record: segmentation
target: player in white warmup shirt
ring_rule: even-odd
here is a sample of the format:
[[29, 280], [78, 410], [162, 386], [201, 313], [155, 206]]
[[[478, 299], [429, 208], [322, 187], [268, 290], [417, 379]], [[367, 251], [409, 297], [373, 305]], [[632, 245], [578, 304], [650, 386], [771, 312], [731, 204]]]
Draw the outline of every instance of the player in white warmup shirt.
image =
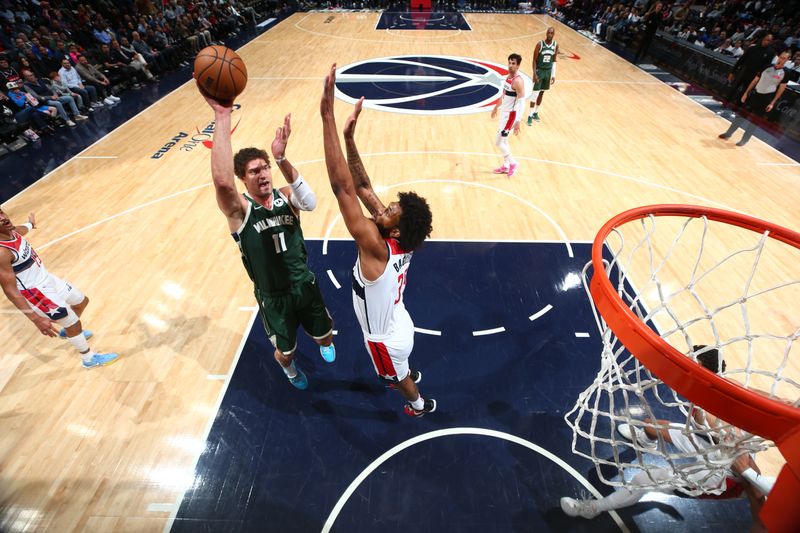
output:
[[[408, 402], [403, 411], [410, 416], [419, 417], [436, 410], [436, 401], [430, 398], [424, 399], [420, 394], [416, 384], [421, 380], [421, 372], [410, 369], [408, 359], [413, 347], [414, 327], [410, 316], [403, 303], [403, 293], [413, 252], [421, 246], [432, 230], [432, 216], [427, 201], [412, 192], [399, 193], [399, 201], [384, 205], [376, 195], [361, 161], [354, 140], [356, 123], [362, 107], [363, 98], [357, 102], [354, 112], [348, 119], [344, 130], [348, 159], [343, 155], [333, 112], [334, 102], [335, 64], [325, 80], [325, 88], [321, 102], [321, 110], [326, 164], [330, 181], [344, 221], [358, 248], [358, 256], [352, 274], [353, 300], [355, 311], [363, 332], [365, 343], [379, 378], [393, 388], [397, 389]], [[369, 218], [364, 216], [359, 199], [373, 216]]]
[[[16, 227], [0, 208], [0, 284], [7, 298], [34, 323], [41, 333], [47, 336], [59, 336], [66, 339], [78, 350], [82, 357], [82, 363], [85, 368], [108, 365], [116, 361], [120, 355], [113, 353], [96, 353], [89, 346], [87, 340], [93, 333], [82, 328], [80, 316], [88, 304], [88, 300], [81, 291], [67, 282], [49, 273], [35, 251], [24, 237], [35, 227], [35, 217], [32, 212], [27, 223]], [[60, 332], [53, 326], [54, 321], [62, 327]]]
[[513, 130], [514, 135], [519, 135], [520, 123], [524, 113], [525, 95], [524, 82], [518, 71], [522, 59], [519, 54], [513, 53], [508, 56], [508, 65], [509, 73], [503, 84], [501, 96], [491, 113], [492, 119], [497, 116], [498, 110], [501, 112], [495, 142], [503, 157], [503, 164], [492, 172], [498, 174], [507, 174], [509, 178], [515, 174], [518, 163], [511, 153], [508, 138]]

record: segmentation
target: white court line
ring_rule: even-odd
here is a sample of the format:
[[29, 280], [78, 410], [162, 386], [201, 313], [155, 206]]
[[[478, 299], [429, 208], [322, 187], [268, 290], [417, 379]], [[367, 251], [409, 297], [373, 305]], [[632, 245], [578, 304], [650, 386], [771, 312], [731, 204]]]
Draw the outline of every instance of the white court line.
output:
[[664, 83], [660, 81], [633, 81], [611, 80], [566, 80], [559, 78], [558, 80], [558, 84], [562, 84], [566, 83], [570, 84], [610, 84], [633, 85], [661, 85]]
[[147, 512], [169, 512], [173, 510], [175, 504], [169, 503], [150, 503], [147, 507]]
[[288, 77], [284, 76], [268, 77], [252, 77], [248, 76], [248, 80], [318, 80], [322, 81], [326, 78], [324, 76], [314, 77]]
[[[429, 238], [424, 242], [438, 242], [481, 243], [489, 243], [493, 244], [500, 243], [544, 244], [562, 244], [564, 241], [545, 239], [541, 240], [535, 239], [504, 239], [500, 238], [496, 239], [455, 238], [454, 238]], [[353, 237], [329, 237], [328, 241], [338, 241], [342, 242], [346, 241], [353, 242]], [[576, 244], [593, 244], [592, 240], [573, 240], [569, 243]], [[323, 240], [323, 238], [312, 237], [308, 237], [304, 240], [309, 241]]]
[[255, 26], [259, 28], [264, 27], [277, 20], [277, 18], [269, 18], [257, 24], [258, 25]]
[[589, 338], [590, 336], [591, 335], [587, 332], [575, 332], [575, 337], [578, 338]]
[[[703, 202], [707, 204], [743, 214], [749, 214], [717, 201], [670, 187], [617, 173], [570, 163], [535, 158], [516, 155], [517, 159], [577, 169], [617, 178], [647, 186], [676, 193]], [[137, 210], [183, 194], [192, 192], [205, 187], [210, 187], [212, 183], [208, 182], [138, 205], [89, 225], [42, 245], [36, 247], [41, 250], [64, 239], [96, 226]], [[387, 152], [367, 154], [361, 154], [361, 158], [391, 155], [452, 155], [490, 157], [496, 158], [498, 154], [492, 153], [449, 151], [415, 151], [411, 152]], [[471, 182], [462, 182], [468, 185], [484, 188], [499, 192], [520, 200], [538, 210], [539, 209], [520, 197], [506, 191], [479, 183]], [[327, 255], [327, 242], [334, 226], [341, 216], [338, 212], [327, 229], [323, 242], [323, 255]], [[560, 241], [520, 241], [524, 242], [563, 242], [567, 247], [572, 258], [572, 249], [563, 231], [555, 222], [548, 218], [560, 231], [564, 239]], [[415, 183], [461, 182], [454, 180], [416, 180], [405, 184]], [[316, 159], [293, 163], [297, 167], [303, 165], [321, 163], [325, 159]], [[386, 187], [391, 188], [404, 185], [402, 183]], [[492, 242], [488, 241], [474, 240], [473, 242]], [[589, 241], [573, 241], [577, 242], [591, 242]]]
[[[563, 244], [565, 244], [569, 257], [575, 257], [570, 242], [561, 226], [542, 209], [520, 196], [508, 191], [492, 186], [477, 182], [471, 182], [459, 180], [441, 179], [427, 179], [425, 180], [413, 180], [385, 186], [384, 190], [416, 184], [447, 183], [451, 183], [486, 189], [508, 196], [517, 200], [537, 212], [549, 222], [556, 230], [561, 235]], [[429, 152], [415, 152], [386, 152], [374, 154], [362, 154], [362, 157], [390, 155], [414, 155], [443, 154], [445, 153], [463, 155], [475, 155], [474, 153], [466, 152], [441, 152], [437, 151]], [[337, 214], [326, 229], [323, 245], [322, 255], [327, 255], [327, 240], [332, 232], [334, 225], [341, 219], [341, 215]], [[517, 159], [530, 159], [521, 156]], [[485, 156], [489, 154], [479, 154]]]
[[341, 288], [341, 286], [335, 276], [333, 272], [329, 269], [328, 268], [327, 273], [331, 281], [337, 290]]
[[[230, 384], [230, 381], [247, 340], [249, 334], [258, 315], [257, 311], [253, 311], [231, 364], [214, 406], [210, 412], [214, 413], [210, 416], [200, 441], [204, 443], [207, 442], [209, 434], [226, 392]], [[186, 491], [191, 487], [184, 487], [180, 492], [171, 511], [168, 519], [165, 524], [164, 533], [169, 533], [174, 522], [181, 503], [185, 497]], [[194, 459], [189, 471], [193, 478], [202, 452], [201, 450]]]
[[[45, 174], [40, 178], [5, 201], [6, 203], [12, 200], [41, 181], [47, 178], [70, 162], [80, 158], [81, 154], [89, 150], [97, 144], [106, 139], [116, 132], [121, 130], [122, 127], [146, 112], [151, 110], [168, 99], [172, 95], [189, 83], [194, 83], [194, 80], [191, 76], [187, 81], [179, 85], [174, 89], [140, 111], [88, 146], [69, 159], [68, 159], [49, 172]], [[256, 42], [261, 37], [266, 34], [262, 34], [257, 36], [237, 49], [237, 52]]]
[[441, 331], [425, 329], [414, 326], [414, 331], [418, 333], [436, 336], [441, 336]]
[[124, 122], [120, 124], [112, 130], [79, 152], [71, 158], [63, 162], [55, 168], [38, 179], [6, 201], [9, 202], [21, 194], [41, 181], [47, 178], [69, 163], [80, 158], [81, 154], [87, 151], [119, 130], [125, 125], [156, 106], [194, 79], [190, 80], [180, 85], [170, 92], [160, 98]]
[[130, 213], [177, 196], [209, 186], [210, 184], [206, 183], [201, 185], [196, 186], [164, 196], [125, 210], [119, 213], [115, 214], [88, 225], [42, 245], [36, 248], [44, 249], [60, 241], [72, 236], [83, 232], [104, 223], [115, 219]]
[[553, 306], [549, 304], [548, 305], [532, 315], [528, 317], [530, 321], [533, 321], [539, 318], [551, 310]]
[[505, 332], [505, 328], [501, 326], [502, 327], [500, 327], [484, 330], [473, 331], [472, 334], [474, 336], [483, 336], [488, 335]]
[[[385, 452], [376, 459], [353, 480], [336, 503], [330, 513], [323, 526], [322, 533], [330, 533], [334, 523], [344, 506], [361, 483], [373, 472], [389, 459], [404, 450], [422, 442], [436, 438], [454, 435], [480, 435], [496, 438], [517, 444], [529, 449], [543, 456], [562, 468], [598, 499], [602, 497], [598, 490], [576, 470], [556, 455], [542, 447], [512, 434], [482, 428], [468, 427], [459, 427], [439, 430], [419, 435], [397, 445]], [[609, 511], [608, 513], [623, 533], [631, 533], [615, 511]]]

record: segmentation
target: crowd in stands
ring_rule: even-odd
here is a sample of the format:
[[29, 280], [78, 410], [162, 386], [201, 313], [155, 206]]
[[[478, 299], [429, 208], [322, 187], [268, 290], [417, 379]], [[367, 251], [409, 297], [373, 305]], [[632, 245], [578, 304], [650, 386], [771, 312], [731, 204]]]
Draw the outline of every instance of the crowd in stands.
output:
[[155, 0], [95, 0], [78, 2], [70, 0], [0, 0], [0, 142], [11, 142], [19, 136], [35, 142], [42, 135], [52, 135], [61, 127], [76, 127], [98, 109], [116, 105], [127, 91], [158, 80], [160, 75], [189, 65], [199, 49], [235, 37], [244, 25], [255, 25], [262, 15], [255, 10], [254, 5], [271, 12], [278, 8], [276, 3], [229, 0]]
[[[776, 55], [786, 49], [791, 49], [793, 55], [800, 47], [800, 13], [797, 2], [774, 0], [678, 0], [673, 2], [663, 1], [659, 29], [695, 45], [718, 53], [736, 58], [741, 57], [746, 49], [755, 44], [765, 34], [771, 34]], [[558, 16], [575, 28], [589, 30], [601, 41], [627, 41], [639, 31], [646, 11], [658, 3], [654, 0], [571, 0], [563, 7], [555, 10]]]

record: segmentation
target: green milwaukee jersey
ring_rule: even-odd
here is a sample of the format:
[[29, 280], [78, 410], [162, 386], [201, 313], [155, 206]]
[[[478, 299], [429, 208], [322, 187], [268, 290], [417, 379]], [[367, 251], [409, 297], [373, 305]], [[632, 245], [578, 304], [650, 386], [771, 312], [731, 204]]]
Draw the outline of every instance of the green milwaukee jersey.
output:
[[295, 213], [285, 196], [277, 188], [273, 193], [273, 206], [271, 210], [264, 207], [245, 194], [248, 206], [242, 225], [232, 236], [239, 246], [244, 265], [257, 290], [263, 294], [277, 294], [290, 292], [292, 288], [313, 277], [307, 266], [307, 254], [299, 218]]
[[549, 46], [543, 39], [540, 43], [540, 50], [537, 59], [536, 70], [552, 70], [553, 63], [556, 55], [557, 44], [554, 40]]

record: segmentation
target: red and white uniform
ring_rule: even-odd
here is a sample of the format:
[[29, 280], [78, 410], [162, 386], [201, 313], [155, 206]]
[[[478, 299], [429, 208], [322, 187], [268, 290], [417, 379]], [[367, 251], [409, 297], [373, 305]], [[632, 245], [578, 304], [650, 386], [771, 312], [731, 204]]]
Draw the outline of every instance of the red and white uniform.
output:
[[512, 130], [517, 119], [518, 111], [516, 104], [518, 99], [523, 100], [524, 94], [517, 94], [513, 87], [513, 82], [520, 77], [518, 74], [514, 76], [509, 75], [503, 82], [503, 93], [501, 98], [498, 128], [505, 137]]
[[403, 295], [412, 253], [402, 250], [396, 239], [385, 239], [389, 254], [384, 272], [375, 281], [368, 281], [362, 273], [359, 258], [352, 271], [353, 303], [355, 312], [363, 333], [366, 345], [378, 375], [387, 380], [396, 381], [404, 379], [409, 373], [408, 358], [413, 348], [414, 327], [413, 322], [403, 303]]
[[58, 322], [64, 327], [69, 327], [79, 319], [70, 306], [83, 302], [84, 296], [82, 292], [68, 283], [49, 273], [28, 241], [16, 231], [12, 231], [12, 240], [0, 241], [0, 247], [10, 250], [13, 255], [12, 267], [16, 276], [17, 288], [35, 312]]

